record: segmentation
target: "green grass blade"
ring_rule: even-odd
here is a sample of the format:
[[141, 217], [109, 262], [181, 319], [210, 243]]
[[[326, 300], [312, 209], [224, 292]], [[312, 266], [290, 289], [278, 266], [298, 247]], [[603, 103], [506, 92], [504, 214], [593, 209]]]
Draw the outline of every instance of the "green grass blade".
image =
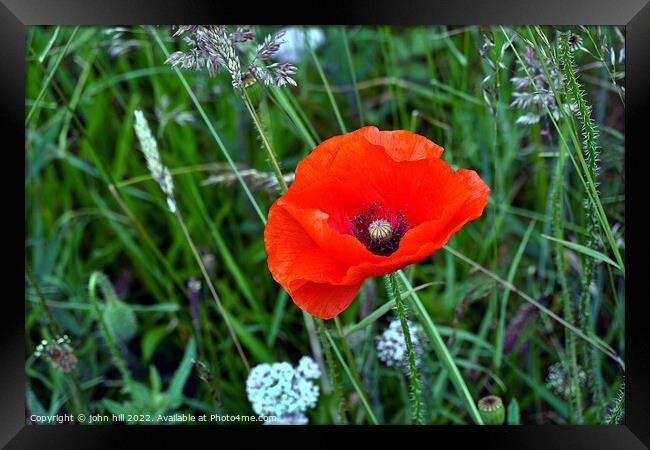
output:
[[314, 50], [309, 43], [308, 38], [305, 31], [303, 29], [304, 41], [311, 55], [324, 86], [329, 100], [332, 108], [335, 114], [341, 133], [346, 133], [347, 131], [346, 127], [343, 120], [329, 83], [318, 58]]
[[[347, 327], [346, 336], [349, 336], [366, 328], [394, 308], [395, 304], [394, 300], [390, 300], [385, 303], [369, 314], [357, 323], [351, 326]], [[408, 290], [400, 293], [401, 297], [408, 297], [412, 292], [416, 292], [427, 287], [438, 284], [442, 284], [439, 282], [431, 282], [415, 287], [412, 291]]]
[[[596, 209], [601, 227], [605, 233], [608, 242], [624, 275], [624, 265], [617, 245], [597, 192], [594, 181], [590, 176], [587, 165], [581, 150], [581, 145], [574, 129], [569, 127], [569, 134], [578, 158], [577, 162], [572, 152], [567, 153], [576, 169], [576, 173], [587, 192], [590, 200]], [[545, 110], [558, 134], [560, 141], [568, 147], [566, 139], [548, 106], [544, 104]], [[516, 56], [524, 68], [526, 66], [510, 37], [506, 32], [504, 28], [500, 27], [508, 42]], [[562, 105], [562, 99], [555, 88], [551, 83], [551, 88], [558, 103]], [[547, 78], [550, 79], [547, 66], [542, 57], [541, 64]], [[560, 108], [561, 113], [569, 122], [573, 121], [568, 116], [564, 108]], [[533, 35], [532, 41], [538, 53], [540, 53]], [[528, 77], [533, 80], [532, 75], [525, 69]], [[532, 31], [530, 33], [532, 37]]]
[[363, 391], [363, 390], [352, 373], [344, 358], [330, 334], [328, 330], [325, 329], [324, 331], [332, 349], [334, 350], [336, 356], [347, 375], [357, 394], [358, 395], [371, 423], [377, 426], [378, 422]]
[[[507, 306], [510, 290], [505, 290], [501, 298], [499, 318], [496, 337], [494, 359], [494, 364], [498, 369], [501, 365], [503, 351], [503, 342], [505, 333]], [[511, 264], [510, 267], [507, 278], [508, 283], [512, 283], [527, 244], [536, 223], [533, 219], [530, 223], [519, 246]]]
[[35, 112], [40, 106], [40, 104], [59, 66], [66, 55], [80, 26], [75, 27], [63, 49], [59, 54], [53, 66], [47, 75], [36, 98], [29, 111], [25, 120], [25, 126], [28, 126]]
[[41, 65], [43, 63], [57, 38], [61, 30], [61, 26], [57, 26], [51, 36], [43, 50], [38, 56], [38, 61]]
[[582, 254], [592, 258], [606, 263], [620, 270], [620, 267], [617, 263], [607, 256], [597, 251], [577, 243], [553, 237], [548, 235], [542, 234], [542, 237], [551, 241], [558, 243], [563, 246], [576, 251]]
[[357, 86], [357, 82], [353, 60], [351, 53], [349, 42], [347, 34], [346, 27], [341, 27], [341, 32], [343, 40], [346, 58], [350, 72], [351, 78], [354, 88], [354, 92], [357, 109], [359, 116], [359, 121], [361, 127], [365, 126], [365, 122], [362, 102], [361, 101], [359, 90]]
[[605, 346], [590, 336], [584, 334], [581, 330], [567, 322], [551, 310], [547, 308], [512, 284], [504, 280], [497, 275], [487, 269], [461, 253], [448, 246], [443, 246], [445, 250], [450, 252], [455, 256], [471, 265], [475, 268], [496, 281], [507, 289], [512, 291], [528, 302], [535, 306], [539, 310], [565, 327], [604, 353], [618, 363], [624, 370], [626, 365], [621, 358]]
[[[482, 425], [483, 423], [475, 403], [462, 377], [438, 331], [416, 292], [412, 292], [411, 296], [415, 309], [422, 324], [430, 339], [436, 353], [448, 374], [449, 377], [466, 407], [468, 412], [476, 424]], [[398, 274], [404, 285], [412, 291], [412, 287], [406, 275], [400, 270]]]

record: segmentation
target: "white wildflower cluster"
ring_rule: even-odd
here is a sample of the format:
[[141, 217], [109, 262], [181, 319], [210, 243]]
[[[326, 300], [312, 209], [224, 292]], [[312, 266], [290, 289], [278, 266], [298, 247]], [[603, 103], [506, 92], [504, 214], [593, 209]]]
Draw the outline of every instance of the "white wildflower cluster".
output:
[[304, 356], [300, 360], [296, 370], [298, 375], [306, 379], [311, 379], [313, 380], [318, 379], [321, 375], [320, 369], [317, 363], [310, 357]]
[[176, 204], [173, 191], [174, 189], [173, 180], [169, 169], [162, 164], [158, 150], [157, 143], [141, 110], [135, 110], [135, 124], [134, 126], [135, 132], [140, 142], [142, 153], [144, 154], [147, 166], [154, 180], [158, 183], [166, 197], [167, 203], [169, 208], [172, 213], [176, 213]]
[[286, 62], [276, 62], [261, 65], [260, 61], [267, 61], [277, 53], [283, 44], [284, 31], [266, 36], [261, 43], [257, 44], [255, 54], [248, 64], [242, 64], [240, 55], [245, 54], [245, 48], [241, 45], [249, 41], [255, 41], [256, 33], [249, 27], [235, 27], [232, 32], [227, 25], [212, 25], [210, 26], [180, 26], [173, 36], [185, 35], [184, 39], [190, 48], [187, 52], [178, 51], [173, 53], [167, 58], [166, 63], [186, 69], [198, 70], [206, 67], [210, 75], [214, 76], [221, 67], [225, 68], [231, 76], [233, 87], [241, 93], [244, 87], [259, 81], [265, 85], [283, 86], [288, 84], [296, 86], [296, 81], [290, 76], [295, 74], [297, 70], [295, 66]]
[[[573, 393], [574, 388], [566, 369], [564, 367], [561, 362], [556, 362], [549, 367], [547, 372], [546, 383], [547, 387], [549, 388], [557, 394], [565, 398], [569, 398]], [[579, 365], [577, 368], [578, 378], [578, 382], [580, 386], [584, 386], [586, 382], [586, 373]]]
[[[408, 367], [408, 356], [405, 339], [401, 323], [399, 319], [394, 319], [380, 336], [376, 339], [376, 347], [379, 358], [388, 367], [397, 367], [404, 368]], [[422, 330], [418, 325], [414, 324], [410, 321], [407, 321], [411, 337], [411, 340], [416, 361], [419, 365], [423, 350], [424, 339]]]
[[305, 412], [316, 405], [319, 395], [319, 388], [314, 382], [321, 374], [318, 366], [309, 356], [301, 357], [297, 368], [286, 362], [269, 364], [265, 363], [255, 366], [251, 371], [246, 382], [246, 392], [256, 414], [263, 416], [275, 416], [275, 420], [267, 420], [264, 424], [291, 424], [300, 425], [309, 422]]

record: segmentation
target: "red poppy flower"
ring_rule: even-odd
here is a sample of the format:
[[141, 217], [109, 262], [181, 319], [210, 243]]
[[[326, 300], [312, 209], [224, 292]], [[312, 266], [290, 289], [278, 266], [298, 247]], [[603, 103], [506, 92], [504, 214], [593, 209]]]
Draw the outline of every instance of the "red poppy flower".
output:
[[297, 305], [314, 316], [329, 319], [339, 314], [350, 305], [365, 278], [387, 274], [425, 258], [443, 246], [453, 234], [469, 221], [480, 217], [488, 199], [489, 188], [474, 171], [461, 169], [454, 173], [450, 166], [440, 159], [443, 149], [422, 136], [405, 131], [380, 131], [374, 127], [365, 127], [355, 131], [328, 139], [315, 148], [313, 152], [297, 165], [294, 181], [288, 191], [271, 206], [264, 235], [270, 270], [274, 279], [284, 287]]

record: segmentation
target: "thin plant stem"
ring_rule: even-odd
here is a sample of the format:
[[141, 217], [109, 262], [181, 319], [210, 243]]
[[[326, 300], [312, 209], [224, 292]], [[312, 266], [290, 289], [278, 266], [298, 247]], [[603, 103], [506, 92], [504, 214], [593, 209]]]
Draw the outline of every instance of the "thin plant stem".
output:
[[[120, 207], [130, 221], [147, 244], [152, 250], [158, 259], [163, 265], [176, 285], [183, 294], [184, 297], [187, 297], [188, 293], [186, 286], [182, 283], [173, 269], [167, 260], [155, 244], [150, 236], [140, 221], [135, 216], [122, 197], [117, 186], [113, 184], [109, 184], [109, 190]], [[148, 177], [150, 180], [151, 176]]]
[[[502, 295], [499, 311], [499, 316], [495, 341], [494, 366], [500, 369], [503, 355], [503, 349], [506, 321], [507, 306], [510, 290], [506, 289]], [[532, 219], [524, 235], [511, 264], [509, 269], [507, 281], [512, 283], [523, 254], [533, 230], [537, 220]]]
[[371, 423], [377, 426], [378, 422], [363, 391], [363, 390], [352, 373], [336, 344], [328, 331], [325, 328], [324, 333], [334, 351], [334, 352], [358, 395]]
[[601, 62], [610, 77], [611, 84], [618, 95], [624, 107], [625, 107], [625, 101], [624, 94], [621, 88], [616, 81], [616, 77], [614, 72], [610, 68], [606, 61], [605, 62], [605, 57], [602, 52], [599, 45], [595, 41], [592, 35], [589, 27], [585, 27], [586, 33], [593, 45], [596, 56]]
[[346, 57], [350, 71], [353, 87], [354, 85], [354, 94], [358, 112], [359, 118], [360, 126], [365, 126], [365, 122], [363, 108], [358, 88], [357, 87], [357, 81], [355, 72], [350, 48], [349, 41], [347, 34], [346, 28], [344, 25], [341, 29]]
[[251, 368], [247, 358], [230, 322], [228, 315], [222, 304], [201, 257], [191, 237], [179, 208], [175, 208], [175, 215], [196, 261], [207, 284], [210, 292], [215, 302], [219, 312], [223, 318], [229, 333], [246, 368], [250, 372]]
[[26, 275], [29, 282], [33, 287], [42, 306], [47, 315], [50, 328], [53, 336], [62, 336], [63, 332], [59, 325], [54, 319], [50, 309], [40, 289], [40, 288], [36, 282], [30, 267], [26, 264]]
[[349, 345], [342, 325], [339, 316], [335, 316], [334, 320], [343, 350], [347, 359], [349, 367], [360, 387], [367, 396], [368, 394], [363, 383], [353, 354]]
[[[568, 86], [567, 93], [578, 107], [578, 116], [581, 122], [584, 136], [584, 144], [589, 173], [592, 179], [596, 182], [598, 169], [597, 162], [598, 153], [597, 140], [598, 132], [591, 118], [591, 107], [586, 103], [584, 91], [576, 78], [573, 54], [568, 42], [568, 34], [563, 34], [560, 39], [561, 52], [560, 57], [564, 71], [564, 75]], [[591, 302], [590, 286], [595, 274], [593, 257], [585, 256], [582, 260], [581, 290], [579, 298], [579, 323], [582, 331], [586, 333], [590, 330], [591, 312], [592, 307]], [[594, 402], [598, 405], [596, 409], [599, 421], [601, 411], [604, 401], [600, 379], [593, 364], [596, 360], [592, 354], [593, 349], [584, 348], [584, 365], [589, 377], [589, 384]], [[592, 204], [586, 199], [583, 204], [583, 208], [585, 215], [587, 234], [585, 244], [586, 248], [594, 248], [597, 244], [599, 236], [597, 218]]]
[[[323, 341], [323, 336], [317, 336], [316, 326], [314, 318], [310, 314], [305, 311], [302, 311], [303, 320], [307, 329], [313, 356], [322, 371], [321, 378], [323, 390], [327, 392], [331, 389], [330, 382], [326, 374], [328, 365], [330, 364], [331, 354], [327, 355], [326, 349], [321, 345], [321, 341]], [[323, 353], [325, 353], [326, 360], [323, 359]], [[320, 322], [323, 320], [316, 319]], [[320, 328], [318, 332], [320, 335]]]
[[[204, 164], [199, 164], [180, 167], [170, 168], [170, 174], [173, 176], [184, 174], [189, 174], [197, 172], [206, 172], [215, 171], [223, 168], [222, 163], [206, 163]], [[116, 183], [115, 188], [121, 188], [133, 185], [154, 179], [150, 172], [149, 172], [129, 178], [120, 180]]]
[[25, 120], [25, 127], [29, 124], [35, 112], [38, 108], [52, 79], [63, 59], [66, 55], [73, 40], [80, 26], [76, 26], [72, 32], [64, 48], [60, 53], [52, 68], [44, 81], [42, 86], [32, 106], [29, 111]]
[[430, 339], [435, 352], [444, 367], [458, 394], [461, 398], [466, 407], [468, 412], [476, 424], [484, 425], [477, 407], [461, 374], [443, 340], [416, 292], [414, 291], [412, 286], [407, 277], [401, 269], [397, 273], [406, 288], [411, 291], [411, 297], [417, 313]]
[[423, 423], [422, 400], [422, 389], [420, 376], [416, 361], [411, 335], [407, 319], [406, 307], [402, 299], [396, 274], [394, 272], [384, 276], [387, 291], [389, 296], [396, 304], [396, 311], [400, 321], [404, 337], [405, 344], [408, 357], [409, 371], [409, 380], [411, 392], [411, 398], [413, 405], [413, 415], [415, 423], [419, 425]]
[[316, 54], [313, 48], [309, 43], [307, 35], [303, 29], [304, 42], [310, 53], [314, 62], [320, 77], [326, 90], [327, 95], [331, 105], [336, 117], [341, 133], [346, 133], [347, 131], [336, 101], [334, 98], [333, 94], [326, 76], [323, 70]]
[[[269, 91], [272, 95], [270, 97], [275, 104], [279, 106], [296, 128], [307, 146], [313, 150], [321, 140], [314, 129], [312, 124], [310, 123], [294, 97], [286, 94], [280, 87], [274, 86], [269, 86]], [[293, 100], [295, 107], [292, 103]]]
[[327, 364], [326, 370], [329, 377], [328, 381], [336, 400], [338, 421], [346, 425], [348, 422], [343, 394], [341, 390], [341, 382], [339, 372], [336, 364], [333, 358], [330, 344], [325, 334], [325, 328], [324, 321], [318, 318], [318, 332]]
[[469, 264], [484, 274], [496, 281], [507, 289], [513, 292], [528, 302], [532, 304], [539, 310], [559, 323], [595, 347], [618, 363], [624, 371], [625, 369], [625, 364], [621, 358], [601, 343], [589, 336], [584, 334], [580, 329], [572, 325], [552, 311], [512, 284], [504, 280], [494, 273], [447, 245], [442, 248]]
[[244, 90], [243, 94], [241, 97], [257, 129], [259, 135], [263, 143], [263, 146], [266, 151], [269, 162], [278, 182], [282, 194], [284, 194], [288, 189], [287, 185], [280, 168], [277, 159], [265, 134], [258, 116], [254, 108], [251, 103], [247, 92]]
[[[562, 226], [564, 214], [563, 202], [564, 172], [564, 146], [560, 145], [560, 153], [557, 160], [555, 177], [553, 185], [552, 198], [553, 217], [552, 224], [553, 229], [556, 239], [562, 239], [563, 235], [563, 226]], [[571, 375], [569, 382], [571, 387], [569, 391], [572, 398], [571, 404], [573, 412], [578, 423], [582, 423], [582, 406], [580, 390], [578, 379], [577, 361], [575, 336], [565, 329], [565, 344], [568, 354], [568, 368]], [[565, 321], [574, 326], [574, 320], [570, 296], [565, 272], [563, 247], [556, 243], [555, 248], [556, 271], [561, 290], [562, 303], [564, 308], [564, 315]]]
[[335, 316], [334, 320], [337, 331], [341, 340], [342, 345], [350, 366], [360, 382], [360, 379], [355, 359], [346, 338], [339, 316]]

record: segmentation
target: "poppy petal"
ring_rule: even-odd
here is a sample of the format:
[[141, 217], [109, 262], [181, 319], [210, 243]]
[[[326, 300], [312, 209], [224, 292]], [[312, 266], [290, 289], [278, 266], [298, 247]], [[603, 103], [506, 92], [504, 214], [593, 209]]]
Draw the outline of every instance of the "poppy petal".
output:
[[336, 316], [346, 309], [354, 299], [361, 286], [361, 282], [350, 285], [333, 285], [321, 283], [306, 282], [298, 288], [290, 291], [290, 294], [295, 304], [305, 311], [315, 316], [325, 320], [330, 319]]
[[371, 125], [346, 134], [333, 137], [322, 142], [304, 159], [297, 166], [295, 179], [292, 185], [293, 190], [300, 191], [323, 178], [330, 170], [332, 164], [341, 150], [350, 150], [355, 146], [359, 151], [354, 152], [359, 158], [364, 152], [365, 148], [372, 146], [379, 146], [393, 161], [411, 161], [438, 158], [443, 154], [443, 148], [422, 136], [404, 130], [390, 131], [381, 131]]
[[426, 159], [439, 158], [443, 152], [443, 148], [423, 136], [405, 130], [381, 131], [374, 127], [365, 127], [357, 131], [361, 134], [363, 134], [370, 143], [384, 147], [388, 155], [395, 161], [412, 161]]
[[286, 287], [295, 280], [307, 280], [327, 283], [341, 280], [348, 266], [331, 257], [319, 247], [301, 225], [282, 207], [274, 203], [269, 212], [268, 222], [265, 230], [264, 237], [268, 258], [268, 265], [275, 280]]
[[329, 215], [317, 209], [307, 209], [299, 208], [290, 203], [281, 203], [279, 206], [287, 212], [302, 228], [302, 232], [310, 238], [315, 245], [324, 253], [335, 259], [346, 266], [358, 264], [365, 261], [371, 260], [380, 261], [380, 257], [369, 252], [362, 243], [357, 240], [353, 235], [341, 232], [331, 225]]

